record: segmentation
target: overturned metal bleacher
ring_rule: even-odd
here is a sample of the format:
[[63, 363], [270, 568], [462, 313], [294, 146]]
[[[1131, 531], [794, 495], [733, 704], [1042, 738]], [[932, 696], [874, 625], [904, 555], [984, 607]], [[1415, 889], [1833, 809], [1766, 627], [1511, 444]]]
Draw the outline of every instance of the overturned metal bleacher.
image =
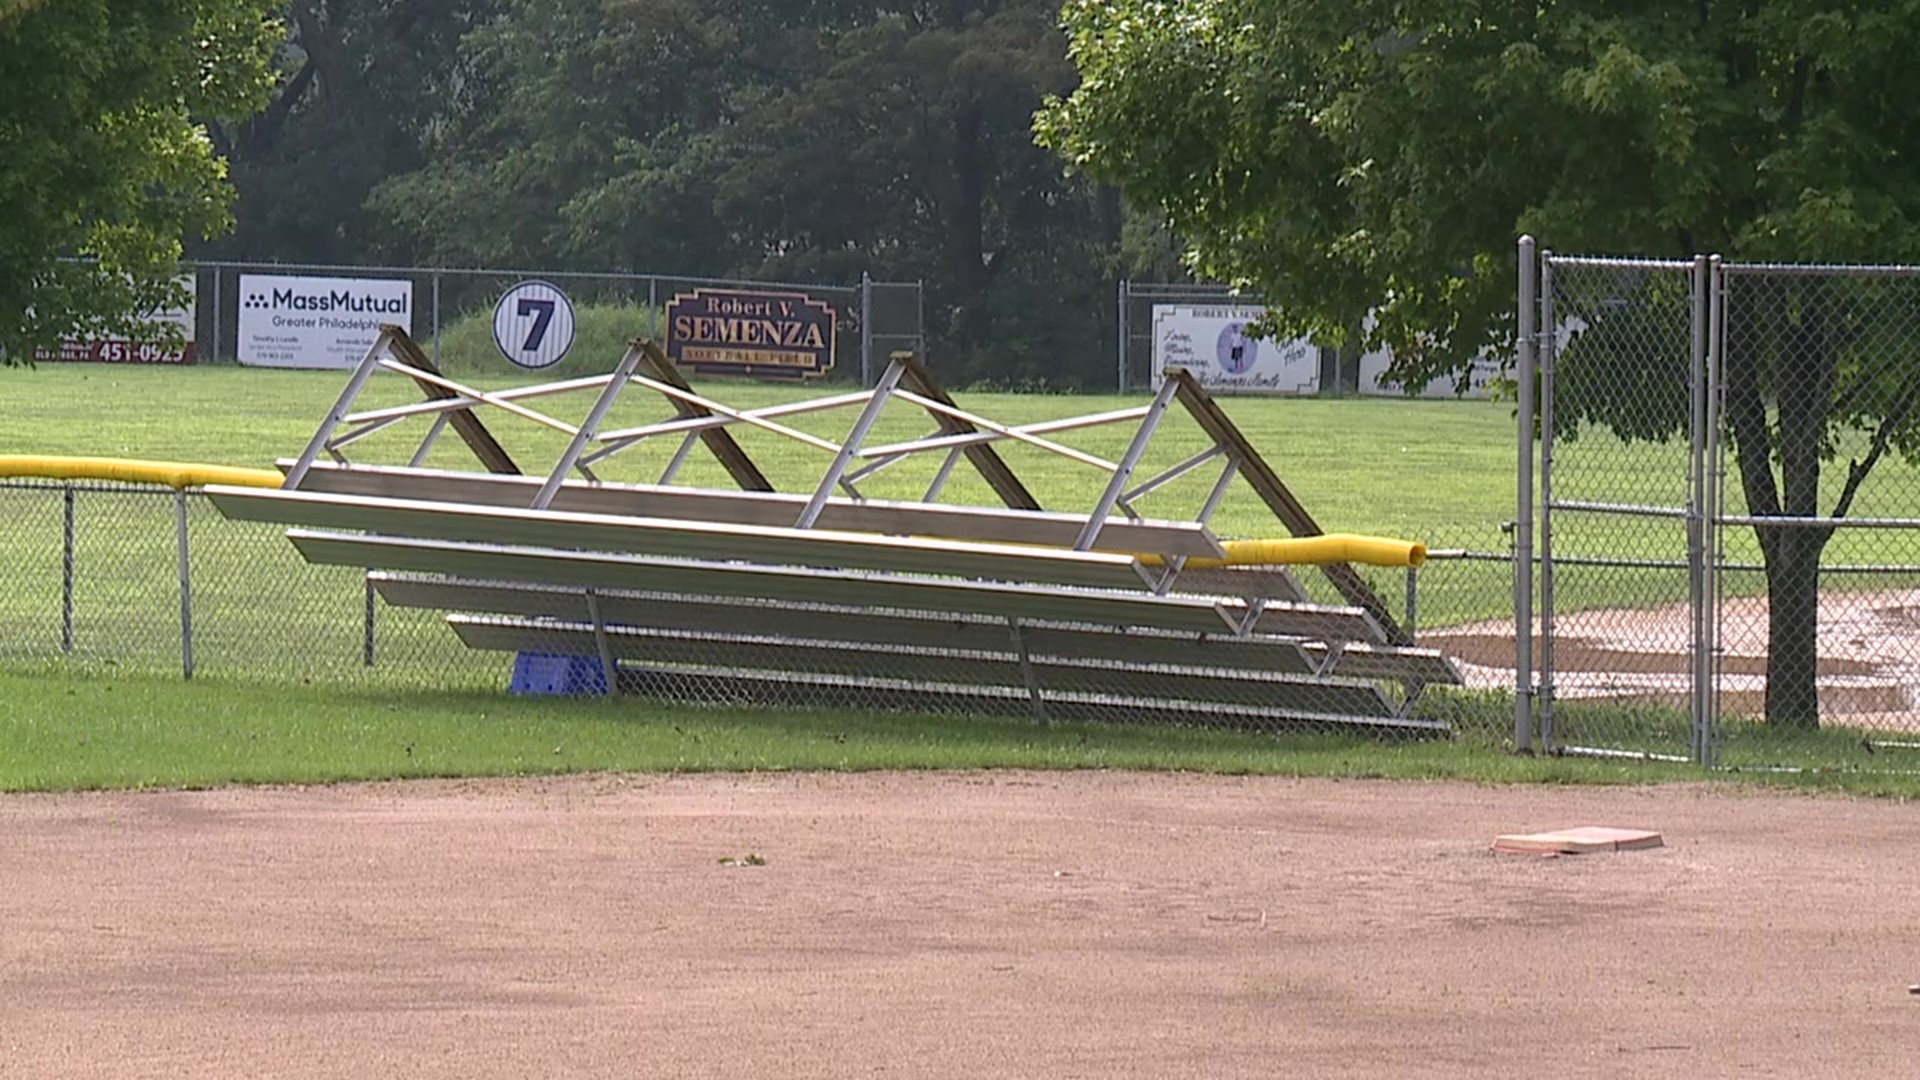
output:
[[[291, 541], [310, 562], [361, 568], [387, 604], [446, 611], [449, 630], [474, 649], [589, 657], [605, 690], [739, 704], [841, 704], [873, 708], [1274, 728], [1319, 725], [1419, 732], [1446, 730], [1415, 710], [1423, 687], [1461, 681], [1451, 660], [1411, 645], [1382, 602], [1346, 562], [1319, 560], [1343, 604], [1315, 603], [1286, 566], [1234, 566], [1207, 522], [1236, 477], [1244, 478], [1294, 537], [1317, 537], [1321, 530], [1217, 405], [1186, 372], [1172, 371], [1146, 406], [1012, 427], [961, 410], [911, 354], [897, 354], [874, 389], [742, 411], [696, 393], [651, 343], [634, 343], [610, 374], [490, 393], [442, 376], [403, 331], [386, 327], [368, 354], [278, 490], [212, 487], [207, 494], [227, 517], [289, 525]], [[1012, 441], [1071, 459], [1105, 476], [1087, 511], [1047, 512], [994, 447]], [[780, 493], [728, 430], [741, 425], [772, 432], [830, 458], [810, 491]], [[545, 475], [527, 475], [479, 420], [480, 407], [504, 412], [564, 433], [567, 447]], [[1213, 442], [1209, 449], [1142, 481], [1134, 475], [1162, 418], [1178, 404]], [[1219, 472], [1191, 521], [1144, 518], [1135, 504], [1173, 480], [1212, 465]], [[433, 421], [405, 466], [350, 463], [347, 448], [412, 417]], [[941, 461], [921, 501], [867, 499], [860, 486], [883, 469], [927, 453]], [[595, 474], [613, 455], [658, 438], [679, 440], [656, 483], [614, 483]], [[428, 392], [420, 403], [353, 412], [368, 379], [381, 369], [403, 373]], [[674, 417], [624, 429], [605, 426], [617, 397], [635, 385], [666, 397]], [[1137, 425], [1117, 462], [1060, 444], [1050, 436], [1098, 424]], [[896, 403], [926, 411], [936, 431], [917, 440], [868, 445], [883, 408]], [[976, 469], [1005, 507], [961, 506], [936, 502], [961, 460]], [[695, 447], [706, 445], [739, 491], [674, 484]], [[452, 426], [488, 472], [423, 468], [438, 437]], [[783, 422], [802, 413], [859, 407], [844, 440], [810, 435]], [[584, 421], [569, 424], [525, 404], [551, 394], [597, 392]]]

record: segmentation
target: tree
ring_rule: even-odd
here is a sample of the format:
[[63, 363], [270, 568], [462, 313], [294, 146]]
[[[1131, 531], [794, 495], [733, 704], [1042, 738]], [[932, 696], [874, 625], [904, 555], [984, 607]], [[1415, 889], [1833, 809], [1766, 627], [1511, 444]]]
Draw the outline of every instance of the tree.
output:
[[180, 299], [175, 279], [184, 236], [203, 236], [227, 225], [230, 196], [223, 164], [196, 117], [238, 117], [259, 106], [270, 83], [269, 62], [280, 33], [268, 0], [19, 0], [0, 10], [0, 127], [6, 137], [0, 157], [0, 348], [13, 363], [74, 333], [130, 333], [139, 315]]
[[256, 259], [320, 262], [363, 262], [377, 241], [377, 221], [365, 208], [370, 191], [389, 176], [422, 167], [432, 131], [464, 91], [458, 43], [469, 30], [488, 22], [498, 0], [283, 0], [288, 36], [277, 51], [277, 80], [263, 110], [242, 119], [216, 118], [207, 125], [217, 153], [230, 160], [237, 198], [235, 229], [219, 241], [199, 248], [200, 254]]
[[[1082, 84], [1037, 117], [1037, 136], [1079, 169], [1167, 212], [1198, 272], [1254, 287], [1275, 301], [1277, 331], [1344, 341], [1372, 310], [1368, 344], [1394, 348], [1394, 376], [1419, 383], [1460, 368], [1478, 350], [1512, 348], [1516, 236], [1528, 231], [1558, 250], [1684, 257], [1704, 250], [1760, 260], [1910, 260], [1920, 254], [1920, 176], [1905, 159], [1920, 132], [1920, 115], [1910, 107], [1920, 82], [1904, 45], [1920, 32], [1920, 8], [1805, 0], [1675, 3], [1326, 0], [1069, 0], [1063, 15]], [[1822, 467], [1851, 430], [1869, 444], [1828, 513], [1846, 514], [1863, 478], [1888, 450], [1914, 448], [1911, 374], [1864, 373], [1845, 317], [1807, 285], [1779, 286], [1772, 337], [1729, 358], [1727, 416], [1743, 497], [1754, 516], [1818, 514]], [[1814, 725], [1819, 556], [1831, 530], [1758, 528], [1771, 599], [1767, 718], [1778, 725]], [[1572, 422], [1630, 423], [1596, 395]], [[1621, 434], [1667, 439], [1685, 422], [1682, 408], [1667, 427]]]
[[1065, 176], [1056, 159], [1032, 144], [1030, 118], [1045, 94], [1073, 86], [1055, 0], [860, 3], [849, 0], [502, 0], [497, 17], [465, 33], [459, 51], [462, 92], [436, 129], [425, 166], [379, 184], [369, 204], [392, 241], [388, 257], [486, 265], [528, 264], [851, 283], [861, 274], [925, 282], [936, 359], [949, 380], [1072, 385], [1108, 368], [1099, 337], [1122, 219], [1118, 197]]

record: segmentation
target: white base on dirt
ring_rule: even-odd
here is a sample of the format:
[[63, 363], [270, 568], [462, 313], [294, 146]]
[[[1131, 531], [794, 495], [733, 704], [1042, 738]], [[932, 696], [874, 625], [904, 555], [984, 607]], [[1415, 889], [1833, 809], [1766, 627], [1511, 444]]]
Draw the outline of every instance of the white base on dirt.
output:
[[1498, 852], [1541, 854], [1574, 854], [1612, 850], [1631, 850], [1664, 846], [1660, 832], [1597, 826], [1585, 826], [1561, 830], [1529, 834], [1510, 834], [1496, 837], [1492, 848]]

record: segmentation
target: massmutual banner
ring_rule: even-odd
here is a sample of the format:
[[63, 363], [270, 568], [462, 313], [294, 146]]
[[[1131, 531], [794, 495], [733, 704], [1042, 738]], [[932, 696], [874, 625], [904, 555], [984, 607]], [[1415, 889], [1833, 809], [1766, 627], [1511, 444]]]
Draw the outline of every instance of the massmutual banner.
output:
[[795, 380], [823, 377], [833, 366], [836, 335], [836, 316], [832, 305], [801, 293], [702, 288], [675, 296], [667, 308], [666, 354], [682, 369], [695, 374]]
[[413, 286], [411, 280], [245, 274], [241, 276], [236, 356], [241, 364], [268, 367], [338, 369], [356, 367], [377, 338], [380, 324], [393, 324], [412, 332]]

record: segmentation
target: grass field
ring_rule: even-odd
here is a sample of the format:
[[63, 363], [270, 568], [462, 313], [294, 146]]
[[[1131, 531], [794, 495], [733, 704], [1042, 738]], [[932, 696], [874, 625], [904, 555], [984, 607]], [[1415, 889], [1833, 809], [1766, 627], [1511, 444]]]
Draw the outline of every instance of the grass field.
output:
[[[1513, 516], [1511, 407], [1497, 403], [1310, 399], [1235, 399], [1227, 407], [1326, 529], [1414, 536], [1445, 532], [1451, 545], [1501, 546], [1500, 524]], [[93, 454], [261, 466], [298, 453], [345, 383], [343, 374], [218, 367], [175, 369], [45, 365], [35, 370], [0, 373], [0, 453]], [[1139, 405], [1143, 397], [962, 394], [961, 405], [1010, 424]], [[1052, 509], [1089, 506], [1101, 477], [1087, 466], [1013, 446], [1003, 452]], [[828, 461], [824, 453], [747, 429], [736, 435], [782, 489], [810, 488]], [[565, 444], [561, 434], [495, 414], [486, 418], [507, 449], [530, 462], [550, 461]], [[881, 473], [869, 488], [876, 497], [918, 497], [939, 462], [930, 459]], [[664, 441], [612, 459], [608, 479], [654, 480], [675, 446]], [[1177, 463], [1203, 445], [1199, 431], [1178, 414], [1159, 437], [1148, 467]], [[760, 384], [728, 384], [701, 388], [740, 408], [763, 406], [815, 391]], [[1224, 508], [1219, 530], [1230, 535], [1273, 535], [1278, 525], [1248, 496]], [[1063, 443], [1113, 459], [1124, 449], [1132, 429], [1118, 425], [1061, 437]], [[630, 389], [607, 425], [637, 424], [671, 415], [661, 400]], [[925, 434], [925, 414], [895, 404], [870, 440], [889, 442]], [[366, 440], [364, 454], [404, 457], [425, 430], [424, 423]], [[793, 418], [791, 426], [832, 439], [845, 434], [854, 413], [844, 410]], [[410, 383], [382, 377], [367, 390], [364, 407], [418, 399]], [[1179, 512], [1203, 497], [1212, 476], [1198, 477], [1167, 492], [1166, 511]], [[962, 468], [950, 488], [952, 501], [990, 501], [992, 493]], [[685, 478], [689, 483], [726, 484], [726, 477], [703, 455], [696, 455]], [[585, 395], [549, 400], [561, 419], [576, 420], [591, 403]], [[441, 464], [468, 465], [457, 439], [447, 438], [435, 455]]]
[[[0, 591], [0, 623], [35, 641], [23, 651], [0, 639], [0, 743], [10, 748], [0, 787], [25, 788], [533, 772], [595, 768], [1161, 767], [1237, 771], [1579, 780], [1664, 777], [1659, 767], [1517, 762], [1500, 751], [1511, 709], [1503, 698], [1433, 697], [1465, 735], [1452, 743], [1397, 747], [1335, 739], [1275, 740], [1227, 735], [797, 713], [775, 719], [701, 711], [674, 713], [626, 703], [616, 716], [597, 703], [516, 701], [498, 696], [501, 659], [465, 652], [428, 613], [382, 615], [382, 672], [416, 670], [432, 693], [363, 682], [306, 687], [307, 665], [324, 653], [352, 667], [360, 654], [361, 596], [357, 574], [307, 567], [268, 529], [246, 537], [213, 514], [193, 518], [196, 595], [210, 627], [195, 644], [206, 677], [187, 685], [157, 669], [43, 662], [58, 598], [57, 511], [32, 522], [0, 520], [0, 556], [11, 583]], [[1513, 418], [1507, 403], [1355, 399], [1232, 399], [1224, 405], [1326, 529], [1401, 536], [1496, 557], [1488, 562], [1432, 562], [1420, 576], [1421, 627], [1505, 617], [1511, 612], [1502, 523], [1513, 517]], [[51, 365], [0, 372], [0, 453], [87, 454], [260, 466], [298, 452], [345, 382], [342, 374], [215, 367], [175, 369]], [[154, 497], [87, 496], [108, 499], [83, 515], [82, 530], [95, 544], [130, 553], [122, 563], [87, 567], [98, 596], [77, 614], [87, 637], [166, 633], [178, 610], [169, 566], [171, 511]], [[1684, 496], [1681, 448], [1588, 436], [1562, 458], [1574, 496], [1657, 502]], [[1563, 597], [1595, 607], [1683, 599], [1684, 571], [1612, 575], [1569, 572]], [[1092, 468], [1016, 446], [1004, 453], [1051, 509], [1088, 507], [1102, 479]], [[957, 394], [963, 406], [1013, 424], [1140, 404], [1142, 397]], [[826, 463], [824, 453], [748, 429], [739, 438], [783, 490], [807, 490]], [[1223, 536], [1282, 535], [1270, 512], [1242, 488], [1213, 519]], [[490, 421], [504, 444], [530, 466], [553, 459], [562, 436], [506, 418]], [[1206, 444], [1177, 408], [1142, 468], [1147, 473], [1182, 460]], [[1210, 469], [1151, 496], [1144, 511], [1173, 518], [1194, 512], [1212, 480]], [[1643, 558], [1676, 559], [1685, 536], [1658, 522], [1610, 541]], [[877, 497], [919, 497], [937, 462], [927, 460], [882, 473], [863, 489]], [[672, 445], [627, 453], [600, 472], [610, 480], [655, 480]], [[744, 408], [791, 399], [795, 388], [727, 384], [703, 389]], [[356, 460], [405, 461], [424, 426], [357, 446]], [[1120, 454], [1132, 428], [1118, 425], [1061, 439], [1110, 460]], [[887, 442], [927, 433], [925, 417], [896, 405], [871, 438]], [[641, 424], [667, 415], [664, 404], [630, 390], [609, 425]], [[1905, 465], [1887, 464], [1889, 482], [1870, 485], [1858, 513], [1888, 512], [1887, 493], [1915, 479]], [[410, 384], [382, 377], [363, 396], [362, 407], [415, 399]], [[851, 412], [798, 417], [793, 425], [831, 439], [845, 434]], [[1901, 778], [1824, 773], [1813, 781], [1907, 792]], [[948, 499], [991, 503], [991, 492], [963, 467], [949, 487]], [[726, 486], [718, 466], [696, 453], [682, 481]], [[1397, 606], [1404, 577], [1374, 571], [1375, 589]], [[464, 450], [449, 436], [431, 463], [467, 468]], [[563, 419], [577, 419], [590, 403], [583, 397], [550, 406]], [[1636, 719], [1672, 743], [1673, 715]], [[1815, 745], [1787, 756], [1812, 763], [1834, 758]], [[664, 735], [692, 725], [704, 733], [693, 743]], [[1584, 538], [1576, 524], [1562, 542], [1576, 554]], [[220, 672], [255, 671], [253, 683]]]

